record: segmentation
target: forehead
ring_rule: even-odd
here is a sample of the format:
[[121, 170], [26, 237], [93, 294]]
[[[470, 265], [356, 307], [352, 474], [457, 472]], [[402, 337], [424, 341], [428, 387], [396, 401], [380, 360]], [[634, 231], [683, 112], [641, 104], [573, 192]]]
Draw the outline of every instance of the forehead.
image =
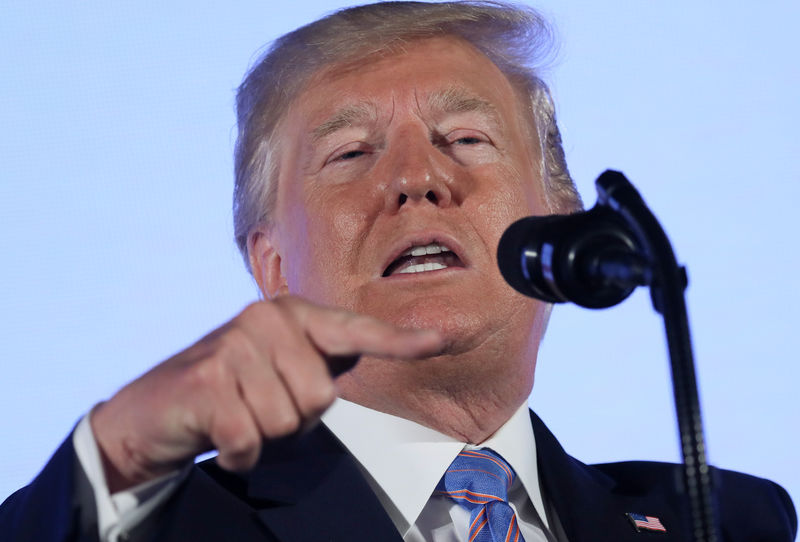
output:
[[[334, 111], [340, 111], [339, 122], [345, 123], [377, 116], [389, 101], [392, 107], [411, 107], [425, 113], [478, 111], [490, 115], [504, 116], [516, 113], [518, 104], [517, 95], [510, 82], [493, 62], [469, 43], [459, 38], [447, 36], [414, 40], [353, 60], [328, 66], [318, 71], [290, 106], [290, 114], [295, 113], [294, 122], [299, 121], [298, 115], [311, 122], [323, 122]], [[336, 126], [319, 126], [323, 132]]]

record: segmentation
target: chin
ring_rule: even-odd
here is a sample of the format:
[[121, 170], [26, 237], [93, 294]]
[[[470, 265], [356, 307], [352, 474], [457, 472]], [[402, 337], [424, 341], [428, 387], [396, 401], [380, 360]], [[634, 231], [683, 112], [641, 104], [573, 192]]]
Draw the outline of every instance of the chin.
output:
[[426, 296], [401, 303], [388, 301], [366, 312], [402, 328], [421, 329], [434, 329], [444, 337], [448, 353], [455, 354], [470, 349], [476, 344], [482, 342], [503, 316], [494, 313], [494, 307], [479, 307], [474, 300], [459, 299], [449, 296]]

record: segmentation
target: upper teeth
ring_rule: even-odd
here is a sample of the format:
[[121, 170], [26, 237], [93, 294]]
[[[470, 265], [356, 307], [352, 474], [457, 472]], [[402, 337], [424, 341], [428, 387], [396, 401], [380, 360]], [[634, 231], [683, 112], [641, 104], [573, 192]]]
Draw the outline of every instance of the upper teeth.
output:
[[438, 254], [444, 252], [448, 252], [451, 250], [449, 248], [443, 245], [433, 243], [428, 245], [422, 246], [413, 246], [401, 254], [401, 256], [420, 256], [434, 254]]

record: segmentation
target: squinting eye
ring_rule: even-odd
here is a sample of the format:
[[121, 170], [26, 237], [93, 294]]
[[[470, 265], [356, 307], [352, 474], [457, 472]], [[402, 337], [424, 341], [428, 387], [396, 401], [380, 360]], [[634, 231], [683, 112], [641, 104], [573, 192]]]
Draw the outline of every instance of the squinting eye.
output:
[[351, 142], [341, 146], [334, 151], [333, 152], [326, 161], [325, 164], [331, 164], [339, 162], [343, 162], [352, 161], [369, 154], [372, 150], [371, 146], [363, 142]]
[[477, 137], [468, 136], [466, 137], [462, 137], [457, 139], [452, 143], [460, 145], [471, 145], [480, 143], [483, 141]]
[[469, 146], [478, 145], [484, 143], [491, 143], [490, 138], [482, 132], [472, 129], [462, 129], [464, 128], [451, 131], [444, 137], [444, 142], [448, 145]]
[[365, 154], [364, 151], [358, 150], [351, 150], [335, 157], [332, 161], [341, 161], [353, 159]]

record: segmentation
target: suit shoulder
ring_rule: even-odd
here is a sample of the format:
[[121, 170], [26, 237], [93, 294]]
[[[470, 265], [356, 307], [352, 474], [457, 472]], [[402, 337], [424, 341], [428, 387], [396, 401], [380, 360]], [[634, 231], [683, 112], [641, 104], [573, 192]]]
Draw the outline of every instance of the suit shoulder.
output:
[[[796, 511], [791, 499], [785, 489], [773, 481], [744, 473], [719, 468], [711, 467], [712, 479], [720, 515], [720, 522], [724, 531], [734, 529], [739, 531], [748, 529], [757, 519], [760, 526], [771, 525], [775, 532], [775, 537], [767, 540], [794, 540], [798, 527]], [[683, 479], [683, 465], [671, 463], [642, 461], [629, 461], [591, 465], [590, 468], [596, 469], [612, 479], [616, 483], [615, 492], [632, 495], [650, 493], [654, 488], [678, 496], [682, 495]], [[743, 517], [753, 521], [747, 523], [742, 521]]]

